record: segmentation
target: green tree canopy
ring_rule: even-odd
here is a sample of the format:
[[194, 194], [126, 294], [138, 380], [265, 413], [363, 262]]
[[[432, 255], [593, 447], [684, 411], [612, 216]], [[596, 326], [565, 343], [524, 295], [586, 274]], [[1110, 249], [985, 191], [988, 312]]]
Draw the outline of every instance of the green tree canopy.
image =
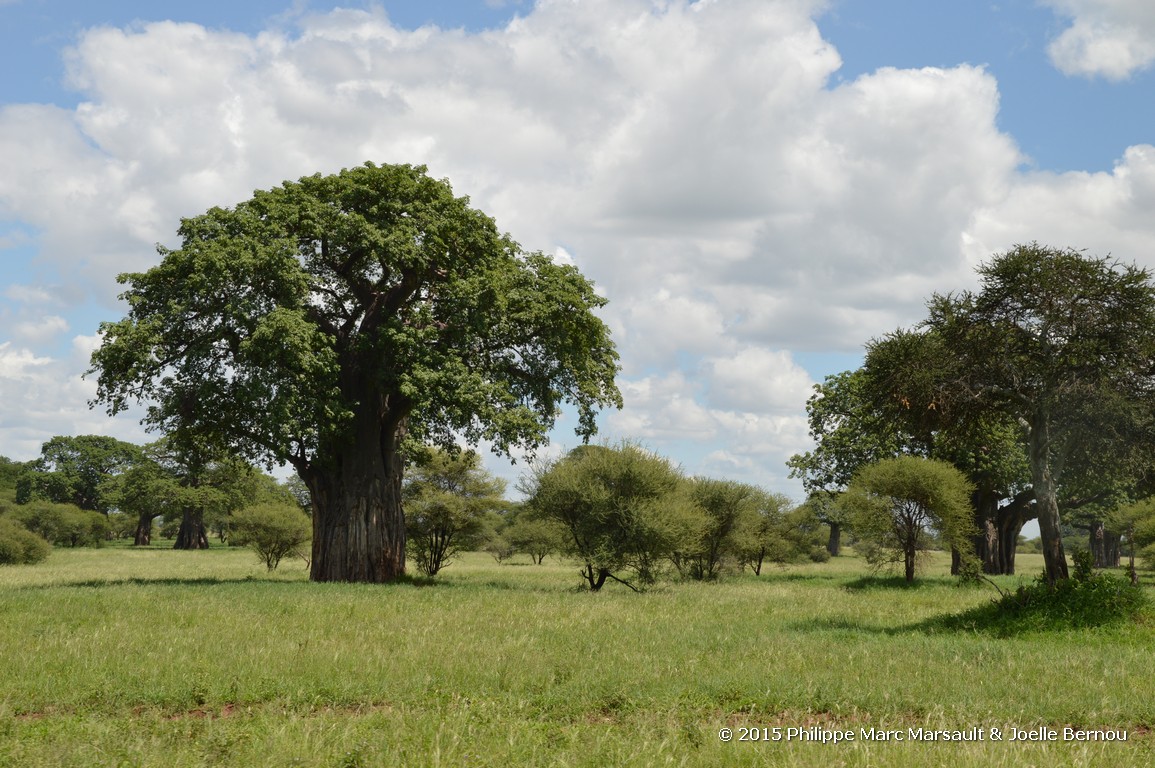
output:
[[145, 423], [183, 440], [225, 446], [254, 461], [290, 463], [308, 487], [314, 508], [312, 580], [388, 581], [404, 573], [406, 533], [400, 495], [403, 438], [450, 447], [461, 437], [471, 442], [487, 439], [499, 451], [543, 445], [563, 403], [575, 406], [579, 435], [593, 435], [597, 408], [621, 403], [614, 381], [618, 360], [606, 326], [593, 312], [605, 302], [575, 268], [523, 250], [464, 198], [454, 197], [448, 182], [430, 178], [423, 167], [368, 164], [328, 176], [315, 175], [262, 192], [230, 209], [216, 208], [180, 224], [181, 248], [160, 250], [163, 262], [147, 272], [121, 275], [130, 314], [121, 321], [102, 325], [103, 344], [93, 355], [93, 371], [99, 374], [96, 400], [116, 414], [138, 399], [150, 403]]
[[1000, 414], [1021, 426], [1027, 444], [1030, 475], [1042, 537], [1047, 576], [1051, 582], [1067, 577], [1057, 493], [1065, 471], [1081, 455], [1085, 466], [1111, 458], [1116, 465], [1137, 461], [1136, 452], [1146, 453], [1154, 381], [1151, 361], [1155, 353], [1155, 290], [1147, 270], [1067, 249], [1056, 249], [1033, 243], [1015, 247], [979, 268], [980, 290], [933, 297], [923, 327], [942, 348], [939, 371], [925, 379], [900, 369], [894, 380], [894, 397], [912, 402], [911, 409]]
[[116, 476], [125, 471], [141, 458], [138, 446], [108, 436], [94, 435], [75, 436], [56, 436], [42, 445], [41, 457], [32, 464], [30, 471], [21, 479], [28, 484], [20, 493], [21, 502], [37, 497], [59, 504], [72, 504], [82, 509], [96, 511], [106, 514], [114, 504], [114, 494], [110, 492], [110, 484]]
[[311, 528], [308, 518], [296, 503], [288, 502], [271, 502], [267, 501], [237, 510], [230, 518], [231, 537], [236, 544], [248, 547], [253, 550], [270, 571], [275, 570], [286, 555], [305, 552], [304, 545], [309, 541]]
[[637, 589], [633, 582], [652, 583], [661, 561], [699, 540], [704, 519], [681, 490], [681, 474], [669, 461], [629, 442], [614, 446], [594, 445], [581, 446], [560, 459], [538, 466], [520, 485], [526, 495], [529, 514], [557, 522], [566, 529], [565, 553], [579, 558], [584, 565], [582, 574], [591, 591], [599, 591], [609, 577]]
[[973, 535], [973, 523], [969, 498], [973, 488], [964, 475], [948, 463], [909, 455], [880, 461], [860, 470], [839, 502], [849, 510], [855, 530], [866, 551], [868, 561], [877, 566], [902, 562], [907, 583], [913, 581], [918, 558], [928, 548], [932, 535], [939, 535], [945, 543], [964, 549], [969, 536]]
[[454, 559], [461, 547], [471, 544], [484, 527], [484, 514], [502, 505], [505, 483], [483, 469], [479, 455], [475, 451], [453, 452], [436, 450], [426, 453], [413, 467], [406, 479], [403, 491], [408, 534], [408, 545], [419, 570], [431, 578]]
[[675, 562], [682, 573], [694, 579], [703, 580], [718, 578], [727, 559], [741, 560], [742, 538], [752, 535], [759, 522], [759, 511], [767, 511], [766, 493], [755, 486], [734, 481], [697, 477], [690, 479], [688, 489], [689, 500], [701, 514], [700, 534], [677, 554]]

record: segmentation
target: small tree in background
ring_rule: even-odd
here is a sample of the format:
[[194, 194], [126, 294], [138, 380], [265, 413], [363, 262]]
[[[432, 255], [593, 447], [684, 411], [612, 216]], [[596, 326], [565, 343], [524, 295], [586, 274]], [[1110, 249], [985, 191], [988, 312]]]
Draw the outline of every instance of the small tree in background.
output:
[[669, 461], [629, 442], [616, 445], [581, 445], [562, 458], [539, 466], [521, 482], [531, 515], [560, 524], [566, 532], [564, 552], [583, 561], [582, 576], [591, 591], [598, 591], [609, 578], [635, 589], [653, 582], [662, 561], [697, 541], [703, 527], [702, 515], [679, 490], [683, 477]]
[[969, 498], [973, 488], [964, 475], [948, 463], [911, 456], [903, 456], [878, 462], [859, 471], [840, 501], [849, 511], [853, 525], [870, 564], [876, 568], [903, 563], [906, 582], [913, 582], [918, 559], [928, 549], [934, 535], [938, 535], [947, 546], [957, 546], [961, 552], [968, 552], [965, 543], [975, 530]]
[[750, 567], [755, 575], [760, 575], [765, 563], [783, 564], [808, 561], [825, 563], [830, 557], [827, 545], [829, 538], [824, 529], [826, 519], [817, 515], [815, 507], [808, 502], [795, 507], [789, 498], [781, 494], [772, 494], [761, 491], [754, 501], [754, 514], [745, 518], [741, 528], [736, 534], [737, 552], [741, 565]]
[[1135, 554], [1143, 556], [1149, 567], [1155, 568], [1155, 497], [1149, 497], [1137, 502], [1120, 507], [1105, 517], [1115, 530], [1121, 531], [1129, 554], [1128, 570], [1132, 584], [1138, 584], [1138, 576], [1135, 566]]
[[476, 543], [487, 527], [486, 513], [502, 505], [505, 483], [482, 469], [479, 455], [474, 450], [454, 454], [434, 449], [420, 459], [411, 471], [403, 489], [409, 553], [418, 569], [427, 576], [433, 577], [453, 559], [462, 548]]
[[270, 571], [276, 569], [284, 556], [292, 554], [304, 555], [305, 545], [310, 541], [312, 528], [309, 519], [296, 504], [284, 503], [266, 503], [245, 508], [233, 513], [231, 520], [231, 536], [234, 543], [248, 547], [254, 551]]
[[737, 560], [741, 535], [753, 525], [756, 516], [755, 505], [763, 493], [756, 487], [738, 482], [705, 478], [692, 478], [687, 489], [690, 502], [702, 513], [702, 523], [699, 536], [689, 547], [675, 554], [675, 563], [680, 573], [696, 580], [714, 579], [720, 575], [727, 560]]
[[564, 527], [554, 520], [538, 519], [521, 513], [505, 530], [504, 535], [516, 552], [529, 555], [535, 564], [542, 564], [546, 556], [560, 552], [564, 548], [566, 531]]

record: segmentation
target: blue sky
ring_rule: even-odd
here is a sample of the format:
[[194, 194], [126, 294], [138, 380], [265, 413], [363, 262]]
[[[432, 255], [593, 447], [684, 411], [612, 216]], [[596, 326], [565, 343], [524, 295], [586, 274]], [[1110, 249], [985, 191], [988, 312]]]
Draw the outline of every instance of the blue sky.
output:
[[[601, 420], [606, 437], [637, 437], [697, 473], [751, 481], [798, 497], [800, 486], [786, 476], [785, 458], [809, 447], [803, 406], [815, 381], [856, 364], [867, 339], [919, 320], [929, 293], [971, 286], [975, 264], [1018, 241], [1034, 240], [1078, 247], [1155, 267], [1155, 7], [1146, 0], [1057, 0], [934, 4], [912, 0], [584, 0], [334, 3], [282, 0], [96, 3], [0, 0], [0, 454], [26, 460], [53, 434], [107, 433], [139, 442], [148, 439], [131, 418], [108, 419], [86, 407], [93, 382], [80, 380], [100, 321], [120, 317], [115, 274], [155, 264], [154, 243], [171, 243], [178, 220], [293, 177], [370, 161], [426, 163], [527, 246], [576, 263], [611, 299], [605, 313], [622, 353], [625, 408]], [[554, 451], [573, 444], [572, 432], [562, 424]], [[494, 458], [490, 468], [512, 478], [517, 470]]]

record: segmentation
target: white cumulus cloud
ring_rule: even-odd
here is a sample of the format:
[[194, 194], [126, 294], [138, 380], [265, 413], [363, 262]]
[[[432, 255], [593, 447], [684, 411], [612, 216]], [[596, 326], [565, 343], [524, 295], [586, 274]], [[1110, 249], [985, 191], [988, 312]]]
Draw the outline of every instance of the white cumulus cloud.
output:
[[1155, 5], [1147, 0], [1043, 0], [1046, 4], [1071, 20], [1071, 24], [1049, 45], [1048, 52], [1053, 63], [1059, 70], [1068, 75], [1101, 76], [1110, 80], [1121, 80], [1155, 64]]

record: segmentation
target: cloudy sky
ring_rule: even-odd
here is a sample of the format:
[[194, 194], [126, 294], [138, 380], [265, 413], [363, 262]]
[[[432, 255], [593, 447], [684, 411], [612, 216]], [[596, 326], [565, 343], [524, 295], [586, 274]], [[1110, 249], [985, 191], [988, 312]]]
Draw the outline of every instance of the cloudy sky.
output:
[[[174, 245], [177, 221], [293, 178], [373, 161], [425, 163], [527, 247], [574, 261], [610, 298], [604, 314], [621, 351], [624, 409], [602, 416], [603, 436], [638, 438], [696, 473], [737, 478], [800, 497], [783, 464], [788, 455], [809, 448], [803, 406], [815, 381], [859, 364], [864, 341], [920, 318], [929, 293], [972, 286], [974, 265], [1017, 242], [1037, 240], [1155, 266], [1155, 10], [1150, 0], [1007, 0], [967, 3], [914, 0], [387, 0], [336, 5], [320, 0], [117, 0], [0, 0], [0, 454], [28, 460], [55, 434], [107, 433], [139, 443], [149, 439], [131, 417], [112, 420], [86, 406], [95, 384], [82, 378], [100, 321], [121, 317], [115, 274], [155, 264], [154, 243]], [[562, 424], [555, 445], [573, 446], [572, 425]], [[508, 477], [516, 472], [494, 459], [490, 467]]]

